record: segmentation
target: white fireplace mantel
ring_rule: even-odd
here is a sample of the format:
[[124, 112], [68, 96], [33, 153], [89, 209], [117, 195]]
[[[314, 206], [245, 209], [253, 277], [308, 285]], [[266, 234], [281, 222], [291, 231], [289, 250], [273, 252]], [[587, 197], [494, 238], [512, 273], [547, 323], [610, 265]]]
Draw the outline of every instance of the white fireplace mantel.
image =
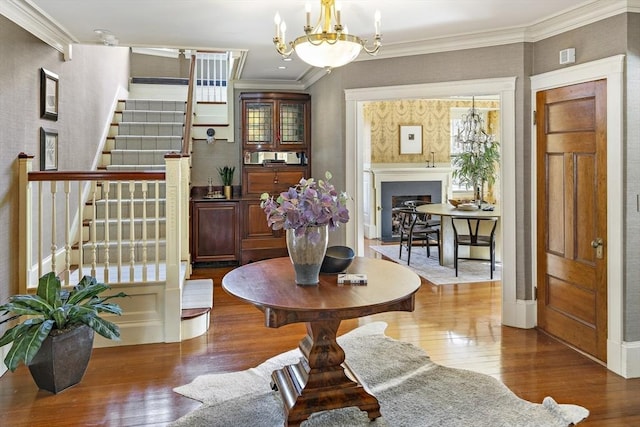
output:
[[[381, 238], [381, 220], [382, 206], [381, 191], [383, 182], [438, 181], [441, 183], [441, 187], [442, 203], [446, 202], [451, 189], [451, 176], [452, 170], [449, 164], [436, 164], [435, 167], [430, 167], [424, 164], [372, 164], [364, 169], [365, 175], [365, 187], [369, 181], [370, 197], [370, 203], [366, 203], [365, 210], [365, 233], [368, 238]], [[370, 210], [367, 216], [368, 207]]]

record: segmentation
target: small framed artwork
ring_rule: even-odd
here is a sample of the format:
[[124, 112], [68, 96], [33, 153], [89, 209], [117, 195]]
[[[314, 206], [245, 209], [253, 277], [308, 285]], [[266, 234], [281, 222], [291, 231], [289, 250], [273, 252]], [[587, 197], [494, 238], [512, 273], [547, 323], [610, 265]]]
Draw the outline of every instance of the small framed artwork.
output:
[[44, 171], [49, 170], [58, 170], [58, 133], [56, 130], [41, 128], [40, 131], [40, 170]]
[[422, 154], [422, 125], [400, 125], [400, 154]]
[[41, 70], [41, 117], [47, 119], [54, 120], [54, 121], [58, 119], [58, 108], [59, 80], [58, 75], [43, 68]]

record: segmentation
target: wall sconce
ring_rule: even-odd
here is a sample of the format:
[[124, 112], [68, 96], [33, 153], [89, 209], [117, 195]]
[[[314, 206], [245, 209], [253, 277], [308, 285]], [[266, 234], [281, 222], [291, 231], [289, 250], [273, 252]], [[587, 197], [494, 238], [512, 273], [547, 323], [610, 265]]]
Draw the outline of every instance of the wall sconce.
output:
[[215, 140], [214, 135], [215, 137], [215, 130], [212, 128], [208, 128], [206, 132], [207, 138], [206, 137], [208, 145], [209, 144], [211, 144], [216, 141]]

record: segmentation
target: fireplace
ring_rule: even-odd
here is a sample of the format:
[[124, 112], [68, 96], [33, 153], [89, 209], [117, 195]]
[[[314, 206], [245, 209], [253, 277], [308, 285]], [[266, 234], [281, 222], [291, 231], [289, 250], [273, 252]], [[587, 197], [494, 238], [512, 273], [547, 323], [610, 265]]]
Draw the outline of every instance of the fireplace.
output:
[[364, 236], [371, 239], [392, 240], [391, 212], [393, 207], [391, 196], [405, 196], [413, 198], [417, 195], [430, 195], [432, 203], [442, 203], [447, 200], [447, 195], [450, 191], [451, 185], [451, 168], [447, 166], [426, 167], [422, 164], [373, 164], [364, 172], [363, 183], [365, 188], [363, 217], [364, 221]]
[[388, 242], [396, 240], [400, 237], [397, 232], [398, 228], [397, 220], [393, 214], [393, 208], [404, 206], [404, 202], [410, 200], [414, 200], [437, 203], [441, 203], [442, 186], [440, 181], [405, 181], [401, 182], [382, 182], [381, 201], [382, 206], [381, 219], [381, 241]]

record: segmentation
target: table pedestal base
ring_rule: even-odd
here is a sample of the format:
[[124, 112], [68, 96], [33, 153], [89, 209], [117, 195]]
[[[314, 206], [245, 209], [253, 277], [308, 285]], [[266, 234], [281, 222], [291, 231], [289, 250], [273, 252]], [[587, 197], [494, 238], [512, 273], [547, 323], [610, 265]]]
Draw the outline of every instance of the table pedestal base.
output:
[[337, 344], [336, 335], [340, 320], [329, 320], [307, 323], [307, 336], [300, 342], [299, 347], [305, 357], [296, 364], [286, 366], [272, 373], [272, 381], [284, 400], [285, 426], [297, 426], [313, 413], [326, 410], [355, 406], [368, 413], [368, 417], [372, 420], [381, 416], [379, 403], [376, 398], [367, 392], [344, 362], [345, 357], [343, 349]]

